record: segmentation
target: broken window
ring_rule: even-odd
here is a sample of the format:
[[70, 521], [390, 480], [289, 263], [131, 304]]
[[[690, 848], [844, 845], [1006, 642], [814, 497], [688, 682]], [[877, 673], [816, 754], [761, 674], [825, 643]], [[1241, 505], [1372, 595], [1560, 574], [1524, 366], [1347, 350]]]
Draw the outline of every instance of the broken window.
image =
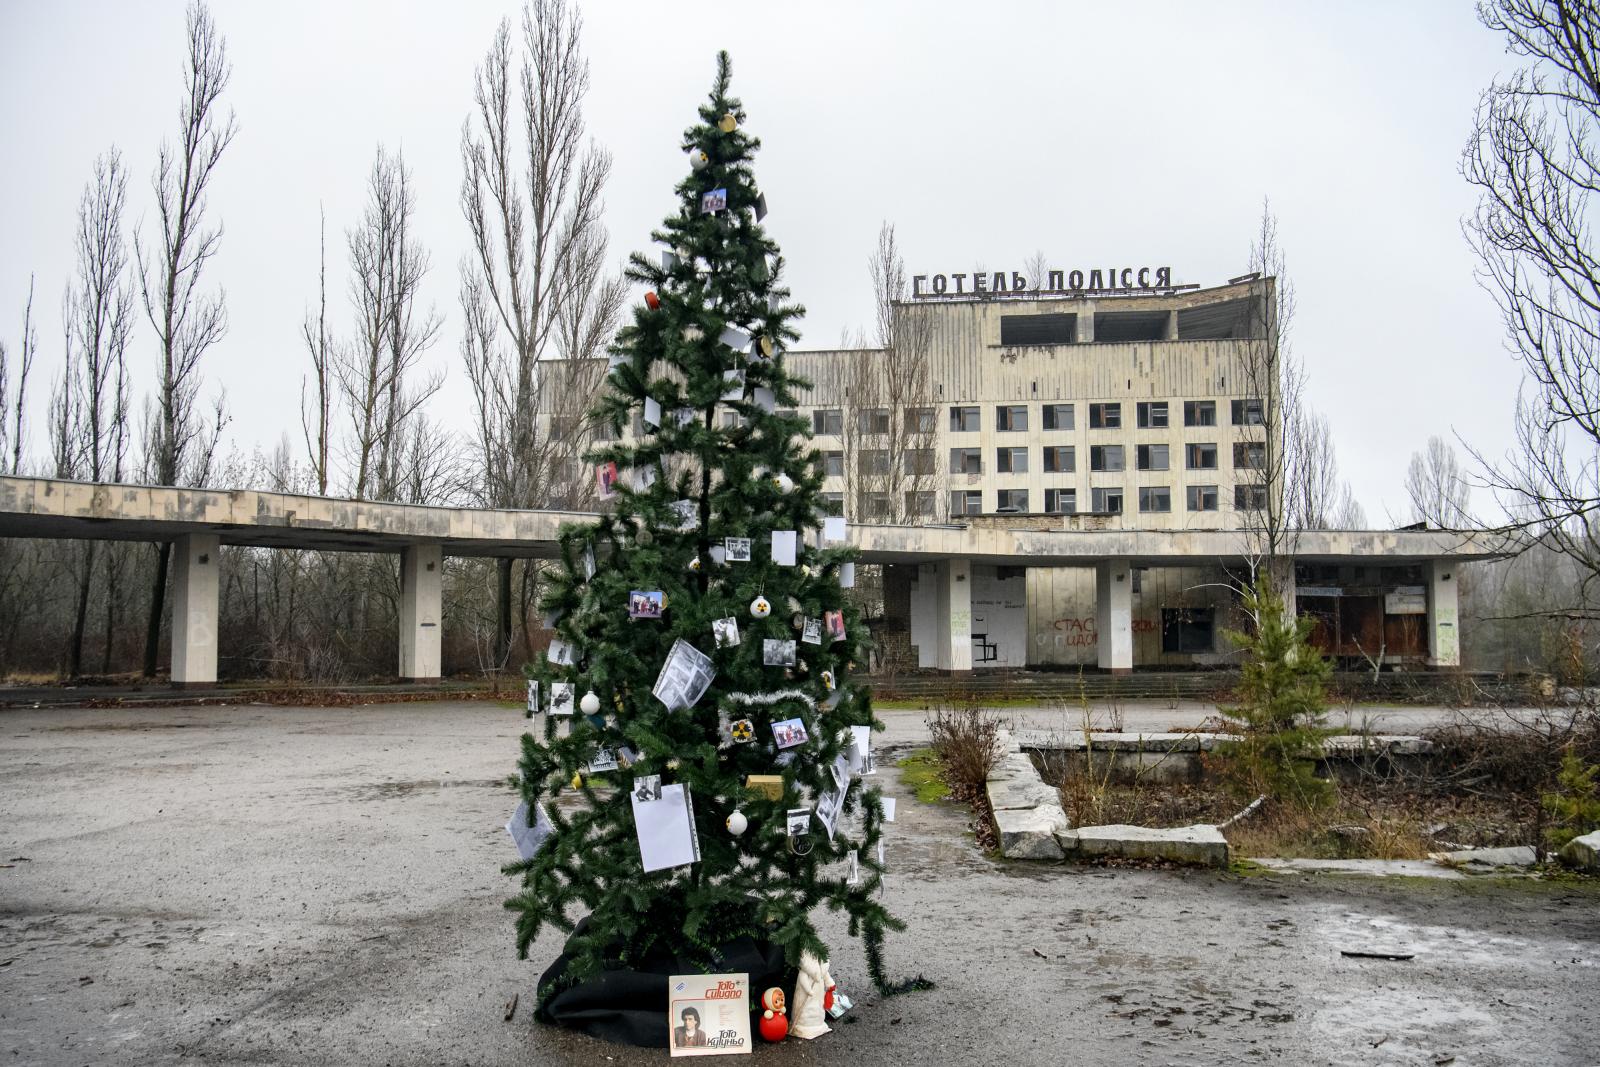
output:
[[979, 408], [975, 406], [952, 406], [950, 410], [950, 432], [977, 432], [980, 428], [980, 417]]
[[1074, 429], [1074, 404], [1048, 404], [1043, 406], [1043, 429], [1049, 431]]
[[833, 409], [817, 409], [812, 412], [813, 434], [820, 435], [828, 434], [837, 435], [842, 434], [843, 420], [842, 409]]
[[1171, 493], [1169, 487], [1139, 487], [1139, 511], [1144, 512], [1171, 512]]
[[1102, 514], [1121, 513], [1122, 509], [1123, 491], [1121, 487], [1113, 488], [1092, 488], [1091, 493], [1091, 510], [1095, 513]]
[[1121, 471], [1125, 469], [1124, 447], [1120, 445], [1102, 446], [1091, 446], [1090, 470], [1095, 472], [1114, 471]]
[[1162, 608], [1162, 651], [1166, 653], [1209, 653], [1214, 650], [1215, 642], [1214, 608]]
[[1219, 507], [1218, 487], [1214, 485], [1197, 485], [1187, 487], [1187, 508], [1191, 511], [1217, 511]]
[[1026, 406], [1020, 405], [1008, 405], [996, 407], [996, 429], [1000, 432], [1019, 432], [1028, 430], [1028, 410]]
[[950, 512], [952, 517], [964, 515], [977, 515], [982, 513], [982, 494], [980, 490], [958, 490], [950, 492]]
[[1168, 402], [1139, 402], [1136, 406], [1136, 416], [1138, 428], [1168, 428]]
[[1089, 407], [1091, 429], [1107, 429], [1120, 428], [1120, 403], [1091, 403]]
[[1186, 401], [1184, 405], [1184, 426], [1216, 426], [1216, 408], [1215, 401], [1205, 401]]
[[1045, 512], [1049, 514], [1072, 514], [1076, 512], [1076, 489], [1045, 489]]
[[1008, 447], [997, 449], [997, 465], [996, 469], [998, 473], [1026, 473], [1028, 469], [1028, 450], [1024, 447]]
[[949, 473], [955, 474], [982, 475], [981, 449], [975, 448], [951, 448], [950, 453], [950, 460]]
[[1235, 469], [1263, 470], [1265, 466], [1265, 442], [1236, 442], [1233, 447], [1233, 460]]
[[1169, 469], [1169, 446], [1165, 444], [1150, 444], [1148, 445], [1138, 445], [1136, 458], [1137, 469], [1145, 471], [1164, 471]]
[[1186, 446], [1186, 467], [1192, 470], [1217, 468], [1217, 445], [1213, 443], [1192, 443]]
[[1075, 471], [1075, 448], [1071, 446], [1045, 446], [1043, 450], [1044, 471], [1048, 473], [1069, 473]]
[[997, 493], [997, 512], [1007, 511], [1028, 512], [1028, 491], [1024, 489], [999, 489]]

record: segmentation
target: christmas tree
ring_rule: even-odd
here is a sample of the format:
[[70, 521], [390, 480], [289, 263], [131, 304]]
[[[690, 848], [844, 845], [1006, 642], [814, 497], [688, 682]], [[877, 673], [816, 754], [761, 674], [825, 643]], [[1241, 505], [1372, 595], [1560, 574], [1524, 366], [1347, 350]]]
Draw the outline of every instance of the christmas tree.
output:
[[[871, 979], [887, 993], [881, 948], [885, 931], [903, 927], [879, 902], [881, 800], [860, 773], [871, 770], [869, 694], [844, 680], [864, 651], [863, 627], [842, 589], [854, 569], [840, 526], [825, 522], [821, 457], [809, 447], [809, 426], [792, 412], [805, 383], [786, 372], [784, 351], [803, 312], [783, 285], [783, 260], [760, 224], [767, 210], [750, 165], [760, 142], [745, 131], [743, 106], [729, 95], [730, 63], [722, 53], [713, 92], [684, 136], [688, 175], [676, 187], [678, 209], [651, 238], [663, 248], [658, 256], [632, 255], [627, 276], [649, 289], [612, 346], [606, 387], [589, 418], [614, 442], [589, 454], [610, 509], [595, 521], [562, 529], [560, 561], [540, 605], [556, 629], [549, 654], [529, 671], [551, 708], [539, 732], [522, 736], [520, 831], [543, 839], [506, 871], [521, 878], [522, 891], [506, 904], [517, 913], [517, 946], [522, 956], [547, 923], [569, 933], [562, 987], [668, 949], [710, 973], [721, 967], [720, 946], [743, 935], [780, 948], [790, 968], [829, 954], [812, 921], [817, 907], [844, 911], [850, 933], [863, 939]], [[688, 840], [671, 816], [687, 811]]]

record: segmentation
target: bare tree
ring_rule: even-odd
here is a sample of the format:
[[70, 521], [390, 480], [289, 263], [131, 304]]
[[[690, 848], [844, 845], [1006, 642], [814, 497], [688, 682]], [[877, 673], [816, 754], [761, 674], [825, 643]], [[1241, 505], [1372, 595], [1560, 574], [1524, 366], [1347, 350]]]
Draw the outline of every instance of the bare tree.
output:
[[[520, 56], [515, 55], [510, 21], [503, 20], [475, 77], [474, 113], [464, 125], [461, 148], [465, 170], [460, 199], [474, 247], [462, 262], [460, 298], [466, 324], [461, 351], [476, 400], [477, 499], [494, 507], [533, 507], [543, 503], [559, 453], [570, 446], [541, 431], [540, 412], [549, 412], [548, 424], [578, 424], [599, 382], [557, 393], [548, 388], [547, 361], [566, 360], [571, 378], [578, 363], [598, 358], [614, 331], [623, 298], [622, 281], [604, 271], [607, 236], [601, 220], [603, 191], [611, 169], [610, 155], [584, 138], [583, 103], [589, 84], [588, 65], [580, 50], [581, 16], [564, 0], [529, 0], [523, 10]], [[495, 650], [501, 663], [510, 655], [512, 560], [500, 560], [498, 582], [500, 609]]]
[[[80, 200], [75, 246], [77, 274], [66, 295], [63, 318], [67, 325], [67, 376], [62, 389], [74, 394], [69, 402], [63, 396], [60, 417], [63, 426], [76, 425], [76, 461], [66, 464], [97, 482], [122, 481], [128, 446], [129, 392], [125, 356], [135, 308], [128, 275], [129, 265], [123, 230], [127, 177], [119, 152], [114, 148], [95, 160], [92, 177]], [[90, 586], [96, 555], [94, 541], [85, 542], [76, 616], [69, 652], [69, 674], [80, 675]]]
[[357, 318], [353, 340], [333, 350], [333, 378], [346, 407], [351, 429], [352, 495], [357, 499], [393, 499], [400, 476], [398, 459], [409, 420], [443, 380], [436, 374], [414, 385], [416, 363], [437, 338], [441, 320], [436, 310], [418, 311], [419, 288], [428, 268], [428, 255], [410, 231], [416, 205], [408, 169], [401, 154], [390, 157], [380, 145], [369, 177], [369, 201], [361, 226], [348, 232], [351, 271], [351, 302]]
[[1305, 405], [1294, 416], [1292, 439], [1298, 451], [1297, 478], [1284, 487], [1288, 528], [1295, 531], [1306, 530], [1357, 529], [1365, 526], [1365, 514], [1346, 480], [1341, 477], [1331, 424], [1327, 417]]
[[[33, 280], [30, 275], [30, 287], [25, 312], [15, 393], [12, 402], [10, 435], [12, 452], [11, 474], [20, 474], [25, 446], [26, 431], [25, 416], [26, 389], [38, 348], [37, 333], [33, 323], [32, 312], [34, 289]], [[0, 403], [0, 419], [4, 418], [4, 405]]]
[[319, 223], [319, 302], [315, 319], [308, 313], [302, 325], [302, 336], [313, 366], [309, 398], [307, 379], [302, 378], [301, 422], [303, 434], [317, 495], [327, 495], [329, 480], [329, 460], [331, 439], [333, 342], [327, 320], [325, 213]]
[[[220, 399], [210, 422], [196, 408], [201, 381], [199, 366], [204, 353], [226, 335], [225, 294], [202, 292], [205, 270], [219, 248], [222, 230], [206, 226], [206, 195], [213, 173], [237, 129], [233, 114], [221, 115], [217, 103], [231, 76], [224, 43], [204, 3], [194, 0], [187, 10], [187, 50], [177, 143], [162, 141], [152, 182], [159, 222], [158, 246], [148, 250], [135, 237], [143, 307], [158, 337], [159, 361], [153, 416], [148, 420], [148, 474], [158, 485], [205, 484], [226, 417]], [[171, 545], [164, 541], [159, 546], [146, 632], [144, 675], [155, 676]]]
[[844, 454], [847, 510], [858, 521], [905, 523], [938, 519], [943, 512], [941, 467], [937, 455], [938, 428], [929, 359], [932, 323], [926, 309], [906, 302], [908, 276], [892, 224], [882, 223], [869, 265], [874, 297], [875, 318], [872, 348], [861, 347], [851, 356], [842, 390], [845, 398], [842, 441]]
[[1564, 0], [1494, 0], [1478, 5], [1479, 20], [1506, 38], [1508, 51], [1527, 63], [1486, 88], [1476, 108], [1474, 131], [1461, 159], [1462, 174], [1480, 195], [1476, 210], [1465, 222], [1466, 234], [1480, 260], [1479, 279], [1498, 303], [1510, 347], [1529, 375], [1516, 405], [1516, 446], [1498, 463], [1473, 453], [1488, 473], [1485, 480], [1532, 542], [1540, 541], [1572, 557], [1587, 577], [1578, 590], [1588, 605], [1590, 584], [1600, 577], [1600, 542], [1595, 520], [1600, 504], [1600, 255], [1592, 200], [1600, 187], [1600, 10], [1592, 3]]
[[[1277, 219], [1266, 202], [1250, 251], [1250, 270], [1259, 276], [1253, 285], [1238, 371], [1247, 403], [1259, 405], [1259, 424], [1253, 418], [1245, 420], [1260, 427], [1245, 440], [1257, 446], [1246, 451], [1247, 462], [1236, 477], [1236, 500], [1253, 570], [1265, 564], [1275, 573], [1293, 553], [1296, 531], [1292, 492], [1306, 477], [1304, 449], [1301, 444], [1304, 368], [1292, 351], [1291, 332], [1295, 310], [1295, 293], [1278, 231]], [[1289, 575], [1274, 573], [1273, 577], [1281, 589]]]
[[1443, 438], [1436, 435], [1430, 437], [1424, 450], [1414, 453], [1409, 463], [1405, 483], [1415, 520], [1424, 521], [1445, 529], [1462, 529], [1470, 524], [1469, 506], [1471, 487], [1461, 469], [1454, 446]]

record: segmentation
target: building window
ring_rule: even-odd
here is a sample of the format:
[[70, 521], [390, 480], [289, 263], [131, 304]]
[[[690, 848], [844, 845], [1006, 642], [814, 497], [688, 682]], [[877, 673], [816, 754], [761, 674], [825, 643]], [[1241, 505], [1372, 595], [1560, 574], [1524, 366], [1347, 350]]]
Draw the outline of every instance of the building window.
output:
[[997, 449], [997, 473], [1026, 473], [1028, 469], [1028, 450], [1024, 447], [1008, 447]]
[[1075, 338], [1075, 314], [1047, 313], [1024, 315], [1002, 315], [1000, 325], [1000, 344], [1005, 345], [1035, 345], [1072, 343]]
[[836, 450], [824, 452], [824, 471], [826, 476], [833, 477], [844, 477], [844, 453]]
[[1217, 469], [1217, 445], [1213, 443], [1203, 443], [1186, 445], [1186, 467], [1191, 470], [1212, 469]]
[[937, 470], [936, 461], [936, 450], [931, 448], [908, 448], [903, 455], [904, 470], [907, 475], [916, 476], [935, 475]]
[[997, 512], [1017, 512], [1026, 513], [1028, 509], [1028, 491], [1024, 489], [999, 489], [997, 493]]
[[1071, 446], [1045, 446], [1043, 450], [1044, 471], [1048, 473], [1070, 473], [1075, 471], [1075, 448]]
[[996, 407], [996, 429], [1000, 432], [1020, 432], [1028, 430], [1028, 410], [1026, 406], [1010, 405]]
[[1122, 512], [1123, 490], [1118, 488], [1092, 488], [1091, 493], [1091, 510], [1098, 514], [1113, 514]]
[[1265, 485], [1257, 484], [1237, 484], [1234, 488], [1235, 501], [1234, 505], [1236, 510], [1265, 510], [1267, 506], [1267, 490]]
[[966, 515], [979, 515], [982, 511], [982, 494], [980, 490], [959, 490], [950, 492], [950, 512], [952, 517]]
[[1089, 407], [1090, 429], [1108, 429], [1121, 428], [1120, 403], [1091, 403]]
[[1162, 652], [1167, 653], [1209, 653], [1214, 650], [1215, 638], [1214, 609], [1209, 608], [1162, 608]]
[[956, 474], [982, 475], [981, 450], [978, 448], [951, 448], [950, 453], [950, 460], [949, 473]]
[[822, 493], [822, 499], [824, 508], [829, 515], [843, 516], [843, 494], [838, 492]]
[[1169, 469], [1169, 446], [1165, 444], [1137, 445], [1137, 453], [1136, 457], [1137, 469], [1144, 471], [1164, 471]]
[[647, 429], [643, 419], [642, 412], [637, 411], [633, 413], [632, 422], [632, 436], [636, 439], [641, 439], [646, 435]]
[[838, 435], [842, 433], [843, 421], [843, 415], [841, 409], [817, 409], [812, 412], [813, 430], [814, 435]]
[[721, 424], [723, 429], [736, 429], [742, 427], [745, 421], [743, 416], [736, 411], [728, 410], [722, 412], [722, 420]]
[[1171, 512], [1171, 493], [1169, 487], [1142, 487], [1138, 489], [1139, 497], [1139, 511], [1144, 512]]
[[936, 432], [936, 412], [934, 408], [926, 407], [905, 409], [905, 428], [908, 433], [916, 433], [931, 434]]
[[798, 413], [796, 409], [776, 409], [774, 412], [775, 417], [782, 419], [790, 419], [796, 417]]
[[975, 406], [952, 406], [950, 410], [950, 432], [977, 432], [980, 428], [980, 409]]
[[1231, 403], [1232, 424], [1236, 426], [1245, 425], [1262, 425], [1264, 421], [1263, 405], [1260, 399], [1233, 399]]
[[888, 408], [869, 408], [861, 410], [858, 414], [858, 430], [864, 434], [881, 434], [888, 433], [890, 428], [890, 412]]
[[1235, 469], [1263, 470], [1265, 466], [1265, 442], [1236, 442], [1233, 446], [1233, 460]]
[[610, 422], [606, 420], [599, 420], [592, 424], [593, 428], [593, 434], [596, 441], [607, 442], [613, 440], [613, 432]]
[[1184, 405], [1184, 426], [1216, 426], [1216, 408], [1215, 401], [1207, 401], [1186, 401]]
[[1045, 512], [1049, 514], [1072, 514], [1076, 512], [1076, 489], [1045, 489]]
[[1219, 507], [1218, 487], [1214, 485], [1195, 485], [1187, 487], [1187, 510], [1192, 511], [1217, 511]]
[[1119, 445], [1111, 446], [1091, 446], [1090, 469], [1093, 472], [1120, 471], [1125, 469], [1124, 447]]
[[916, 518], [936, 518], [936, 494], [932, 491], [908, 491], [904, 494], [907, 517]]
[[858, 452], [858, 474], [866, 476], [888, 475], [891, 469], [890, 454], [887, 450], [879, 449], [866, 449]]
[[866, 521], [881, 522], [887, 521], [890, 517], [889, 495], [881, 492], [869, 492], [860, 494], [861, 514]]
[[1048, 404], [1043, 406], [1043, 429], [1048, 431], [1059, 430], [1074, 430], [1074, 404]]
[[1136, 407], [1137, 428], [1167, 428], [1169, 424], [1168, 407], [1168, 402], [1139, 402]]

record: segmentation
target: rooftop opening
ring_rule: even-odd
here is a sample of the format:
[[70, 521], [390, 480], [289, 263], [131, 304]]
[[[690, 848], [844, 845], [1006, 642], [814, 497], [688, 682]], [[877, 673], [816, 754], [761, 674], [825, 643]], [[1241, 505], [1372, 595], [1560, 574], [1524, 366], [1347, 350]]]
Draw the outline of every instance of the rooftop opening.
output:
[[1001, 315], [1000, 344], [1005, 345], [1048, 345], [1073, 343], [1076, 336], [1076, 313], [1044, 313], [1027, 315]]
[[1167, 311], [1145, 311], [1141, 312], [1116, 312], [1096, 313], [1094, 317], [1094, 337], [1097, 342], [1117, 342], [1162, 340], [1166, 337]]

